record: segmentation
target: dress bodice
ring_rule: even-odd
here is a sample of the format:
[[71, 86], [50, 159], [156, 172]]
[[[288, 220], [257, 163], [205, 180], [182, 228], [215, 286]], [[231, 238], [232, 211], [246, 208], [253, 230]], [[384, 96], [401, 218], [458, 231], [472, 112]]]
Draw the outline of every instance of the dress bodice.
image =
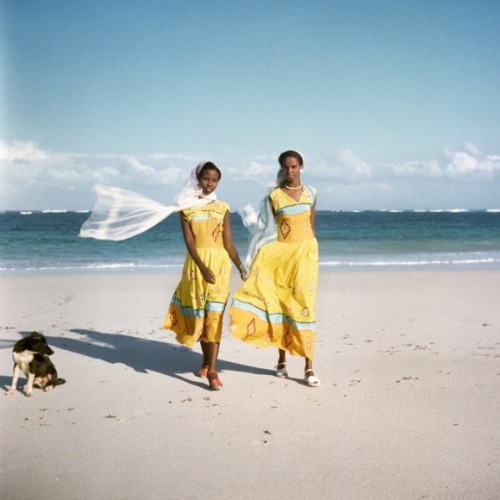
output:
[[311, 224], [311, 211], [315, 198], [315, 192], [312, 188], [304, 186], [300, 199], [296, 201], [280, 188], [273, 190], [270, 194], [270, 199], [274, 210], [276, 223], [277, 227], [278, 241], [290, 243], [294, 243], [306, 240], [314, 237], [314, 233]]
[[223, 248], [223, 237], [222, 239], [224, 217], [229, 208], [229, 204], [217, 200], [198, 208], [183, 210], [182, 215], [189, 223], [195, 239], [195, 244], [197, 248]]

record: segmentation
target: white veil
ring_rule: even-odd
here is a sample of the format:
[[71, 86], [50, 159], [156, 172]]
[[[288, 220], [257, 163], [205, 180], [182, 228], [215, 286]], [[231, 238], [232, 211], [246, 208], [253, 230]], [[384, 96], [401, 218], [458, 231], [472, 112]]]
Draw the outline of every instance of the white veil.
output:
[[79, 236], [104, 240], [120, 241], [137, 235], [149, 229], [163, 220], [174, 212], [180, 211], [190, 208], [197, 208], [207, 204], [217, 199], [214, 192], [204, 198], [198, 182], [198, 176], [207, 161], [203, 161], [193, 169], [183, 189], [175, 200], [175, 205], [166, 206], [137, 193], [125, 189], [100, 185], [94, 187], [97, 194], [97, 199], [94, 207], [89, 217], [81, 227]]

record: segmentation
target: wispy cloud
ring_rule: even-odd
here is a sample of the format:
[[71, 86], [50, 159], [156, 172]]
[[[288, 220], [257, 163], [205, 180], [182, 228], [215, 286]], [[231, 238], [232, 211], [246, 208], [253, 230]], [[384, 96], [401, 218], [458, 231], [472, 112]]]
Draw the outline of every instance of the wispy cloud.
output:
[[0, 140], [0, 161], [7, 163], [14, 162], [32, 162], [44, 160], [48, 157], [48, 154], [44, 151], [40, 149], [36, 143], [30, 141], [26, 142], [22, 141], [14, 141], [9, 144], [6, 141]]
[[311, 163], [307, 168], [307, 173], [318, 179], [328, 179], [343, 183], [350, 183], [363, 182], [372, 176], [373, 172], [373, 167], [368, 163], [356, 155], [349, 149], [342, 149], [335, 152], [326, 153], [318, 160], [313, 159]]
[[[79, 206], [90, 207], [93, 201], [92, 184], [118, 185], [165, 201], [174, 196], [192, 168], [207, 155], [179, 154], [126, 155], [97, 155], [53, 152], [42, 148], [34, 142], [15, 141], [10, 143], [0, 140], [0, 183], [2, 191], [2, 209], [13, 207], [34, 208], [34, 203], [44, 208], [60, 203], [63, 209], [78, 202]], [[402, 206], [406, 203], [431, 205], [431, 192], [437, 206], [441, 206], [443, 193], [449, 196], [459, 191], [452, 186], [463, 184], [460, 180], [475, 181], [475, 193], [470, 190], [468, 206], [478, 205], [483, 201], [491, 206], [495, 181], [500, 179], [500, 154], [484, 154], [479, 147], [469, 143], [459, 150], [444, 149], [440, 157], [410, 160], [392, 165], [372, 165], [348, 148], [305, 158], [304, 181], [317, 187], [320, 199], [327, 203], [340, 203], [344, 206]], [[233, 206], [254, 201], [262, 196], [265, 186], [275, 179], [278, 169], [277, 158], [273, 155], [262, 155], [252, 158], [218, 158], [223, 171], [221, 193]], [[456, 199], [460, 201], [465, 197], [456, 193]], [[481, 193], [489, 193], [485, 200]]]
[[96, 183], [112, 183], [124, 186], [155, 186], [162, 185], [167, 186], [177, 184], [186, 177], [193, 165], [192, 156], [168, 155], [135, 156], [129, 155], [87, 155], [75, 153], [55, 153], [41, 149], [38, 145], [32, 142], [23, 142], [17, 141], [10, 144], [4, 141], [0, 141], [0, 159], [1, 163], [0, 180], [4, 186], [32, 186], [40, 184], [59, 185], [69, 188], [73, 188]]
[[419, 160], [403, 162], [392, 166], [392, 169], [395, 176], [408, 177], [431, 178], [437, 178], [446, 177], [457, 180], [465, 178], [469, 179], [474, 178], [478, 179], [485, 178], [490, 178], [500, 172], [500, 155], [495, 154], [487, 155], [483, 154], [480, 148], [470, 143], [466, 143], [463, 150], [454, 151], [444, 147], [444, 158], [438, 159]]
[[500, 155], [492, 155], [482, 156], [480, 150], [471, 144], [467, 144], [466, 151], [456, 151], [444, 150], [449, 161], [446, 167], [446, 173], [452, 177], [456, 177], [476, 175], [491, 177], [500, 171]]
[[236, 166], [232, 160], [226, 169], [224, 169], [223, 177], [233, 181], [251, 181], [265, 183], [275, 178], [278, 170], [278, 166], [276, 158], [268, 156], [260, 156], [253, 159], [243, 159]]
[[392, 168], [394, 175], [404, 177], [417, 177], [438, 178], [443, 176], [443, 171], [438, 161], [434, 159], [432, 159], [425, 161], [409, 161], [395, 165]]

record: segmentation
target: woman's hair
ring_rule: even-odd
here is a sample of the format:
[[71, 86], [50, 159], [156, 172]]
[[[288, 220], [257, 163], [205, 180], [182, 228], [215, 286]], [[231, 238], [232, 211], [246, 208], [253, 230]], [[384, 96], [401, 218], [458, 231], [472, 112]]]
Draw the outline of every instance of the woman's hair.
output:
[[222, 176], [222, 174], [220, 170], [213, 162], [207, 161], [203, 166], [197, 175], [198, 180], [200, 180], [202, 173], [206, 170], [215, 170], [218, 174], [219, 178], [219, 182]]
[[291, 157], [296, 158], [299, 162], [302, 167], [303, 163], [303, 158], [301, 154], [296, 151], [292, 150], [289, 150], [284, 152], [280, 155], [278, 160], [281, 167], [283, 167], [284, 162], [286, 157]]

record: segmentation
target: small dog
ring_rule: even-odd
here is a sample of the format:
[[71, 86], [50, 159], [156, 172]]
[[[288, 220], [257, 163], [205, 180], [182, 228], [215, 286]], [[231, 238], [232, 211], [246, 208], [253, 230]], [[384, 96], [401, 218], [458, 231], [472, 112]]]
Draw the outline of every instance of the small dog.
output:
[[37, 332], [32, 332], [31, 334], [15, 343], [12, 354], [14, 364], [12, 384], [11, 389], [5, 393], [8, 395], [16, 393], [18, 379], [22, 370], [27, 377], [28, 381], [23, 389], [27, 397], [33, 396], [33, 387], [39, 388], [48, 391], [57, 386], [65, 383], [64, 379], [59, 378], [55, 367], [49, 358], [54, 352], [49, 346], [44, 336]]

